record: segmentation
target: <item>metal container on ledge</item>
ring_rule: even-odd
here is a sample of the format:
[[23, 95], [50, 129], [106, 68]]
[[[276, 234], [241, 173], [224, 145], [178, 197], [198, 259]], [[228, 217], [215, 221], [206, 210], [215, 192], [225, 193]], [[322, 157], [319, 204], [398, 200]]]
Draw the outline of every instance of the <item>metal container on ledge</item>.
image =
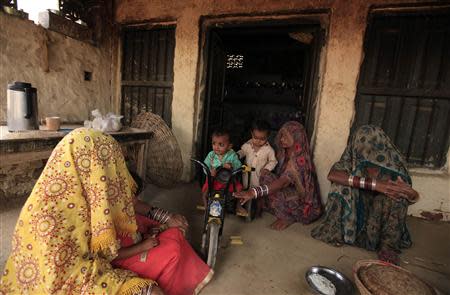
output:
[[16, 82], [8, 84], [7, 93], [7, 121], [8, 131], [13, 132], [31, 130], [39, 130], [38, 112], [37, 91], [30, 83], [20, 82]]

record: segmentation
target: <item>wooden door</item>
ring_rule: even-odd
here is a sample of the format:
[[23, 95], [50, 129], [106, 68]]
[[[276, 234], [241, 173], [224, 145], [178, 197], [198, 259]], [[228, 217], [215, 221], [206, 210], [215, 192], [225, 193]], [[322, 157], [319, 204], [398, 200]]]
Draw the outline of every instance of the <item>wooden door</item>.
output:
[[211, 136], [213, 131], [218, 128], [222, 127], [223, 111], [224, 86], [226, 59], [226, 55], [221, 38], [215, 32], [211, 31], [209, 41], [209, 50], [207, 76], [207, 92], [205, 102], [203, 130], [202, 147], [202, 158], [211, 150]]

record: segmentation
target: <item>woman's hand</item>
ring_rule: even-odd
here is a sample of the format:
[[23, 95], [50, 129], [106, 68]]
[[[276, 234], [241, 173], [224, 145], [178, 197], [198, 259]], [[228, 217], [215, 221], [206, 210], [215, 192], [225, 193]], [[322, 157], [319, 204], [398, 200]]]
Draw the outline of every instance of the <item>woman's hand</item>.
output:
[[245, 191], [237, 192], [233, 193], [233, 196], [239, 199], [240, 199], [240, 204], [243, 205], [248, 201], [255, 198], [254, 190], [249, 190]]
[[270, 171], [267, 169], [262, 169], [261, 172], [261, 176], [264, 176], [270, 174]]
[[187, 230], [189, 225], [185, 217], [179, 214], [171, 214], [170, 218], [169, 219], [166, 224], [169, 227], [176, 227], [180, 228], [184, 231], [186, 231]]
[[390, 183], [388, 182], [390, 181], [377, 180], [375, 188], [375, 192], [376, 191], [385, 195], [390, 198], [395, 199], [393, 200], [398, 200], [397, 194], [395, 192], [394, 194], [395, 188], [395, 186]]
[[398, 200], [402, 198], [406, 199], [411, 202], [417, 201], [418, 197], [418, 193], [407, 183], [399, 176], [396, 181], [389, 180], [385, 181], [378, 180], [375, 189], [375, 191], [382, 193], [391, 198], [395, 200]]
[[155, 236], [150, 236], [146, 238], [145, 238], [140, 244], [142, 252], [147, 251], [159, 245], [159, 241], [157, 240]]
[[226, 163], [222, 166], [226, 169], [231, 169], [232, 167], [231, 163]]
[[211, 167], [210, 172], [211, 176], [214, 177], [216, 176], [216, 169], [212, 168]]
[[150, 236], [144, 237], [144, 239], [140, 242], [136, 244], [132, 245], [128, 247], [123, 247], [118, 250], [118, 256], [114, 259], [116, 260], [125, 259], [139, 254], [143, 252], [145, 252], [159, 245], [159, 241], [156, 239], [155, 235]]
[[415, 202], [418, 200], [419, 196], [417, 192], [406, 182], [405, 182], [399, 175], [397, 179], [398, 180], [394, 181], [389, 180], [389, 182], [395, 186], [398, 193], [398, 196], [406, 199], [411, 202]]

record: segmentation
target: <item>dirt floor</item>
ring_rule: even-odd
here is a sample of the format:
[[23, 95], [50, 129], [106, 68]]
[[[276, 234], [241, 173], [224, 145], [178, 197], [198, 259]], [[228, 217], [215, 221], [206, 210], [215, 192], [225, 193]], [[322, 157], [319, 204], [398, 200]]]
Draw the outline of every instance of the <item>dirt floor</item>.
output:
[[[214, 278], [201, 294], [208, 295], [227, 294], [231, 295], [278, 294], [312, 294], [304, 278], [305, 273], [312, 265], [321, 265], [334, 268], [342, 272], [353, 281], [352, 266], [359, 259], [376, 259], [375, 253], [348, 246], [336, 248], [315, 240], [309, 234], [314, 225], [304, 226], [296, 223], [283, 232], [272, 231], [268, 226], [275, 218], [267, 213], [261, 218], [247, 224], [243, 219], [233, 216], [227, 216], [225, 229], [217, 260]], [[412, 248], [404, 251], [401, 257], [403, 266], [446, 294], [450, 294], [450, 223], [437, 223], [409, 217], [408, 222], [414, 244]], [[202, 217], [202, 213], [195, 209], [195, 204], [200, 192], [197, 184], [185, 184], [169, 190], [148, 186], [144, 193], [144, 199], [155, 205], [181, 213], [189, 217], [191, 228], [188, 236], [195, 248], [199, 245]], [[10, 249], [10, 239], [20, 208], [0, 213], [0, 269], [2, 269]], [[240, 235], [245, 245], [228, 245], [230, 235]]]

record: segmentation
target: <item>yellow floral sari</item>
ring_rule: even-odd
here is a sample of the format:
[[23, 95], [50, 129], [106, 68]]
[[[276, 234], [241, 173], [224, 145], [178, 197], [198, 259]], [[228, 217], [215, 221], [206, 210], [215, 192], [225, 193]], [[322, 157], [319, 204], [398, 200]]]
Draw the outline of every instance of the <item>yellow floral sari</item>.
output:
[[118, 254], [119, 245], [117, 241], [117, 235], [127, 235], [135, 238], [137, 228], [132, 200], [136, 186], [126, 167], [119, 145], [112, 137], [91, 129], [79, 128], [70, 133], [57, 145], [20, 214], [12, 239], [12, 249], [0, 282], [0, 294], [133, 294], [155, 282], [140, 278], [130, 271], [113, 268], [110, 263]]

